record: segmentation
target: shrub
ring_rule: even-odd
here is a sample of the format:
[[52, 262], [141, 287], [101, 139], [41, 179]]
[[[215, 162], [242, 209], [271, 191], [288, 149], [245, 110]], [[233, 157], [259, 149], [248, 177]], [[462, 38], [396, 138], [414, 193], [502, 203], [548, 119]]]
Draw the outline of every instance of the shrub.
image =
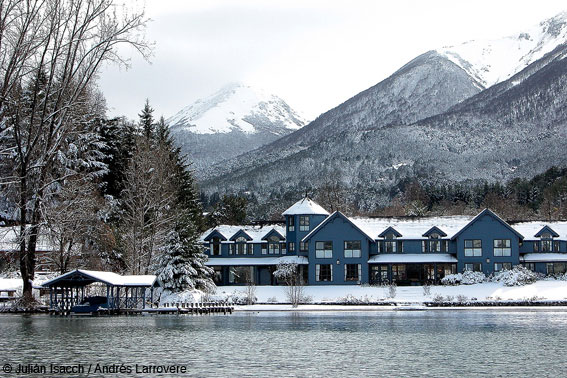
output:
[[423, 295], [425, 296], [429, 296], [431, 293], [431, 287], [427, 284], [423, 286]]
[[469, 300], [467, 296], [463, 295], [457, 295], [457, 301], [460, 303], [467, 303]]
[[434, 302], [439, 303], [444, 301], [444, 297], [443, 296], [439, 294], [435, 294], [432, 299], [433, 301]]
[[389, 299], [390, 298], [395, 298], [396, 296], [397, 290], [397, 286], [395, 282], [394, 282], [388, 286]]
[[496, 273], [492, 279], [493, 282], [500, 282], [507, 286], [520, 286], [528, 284], [533, 283], [538, 279], [535, 273], [522, 266], [518, 265], [519, 266], [514, 266], [511, 270], [507, 270], [500, 272]]
[[460, 285], [458, 284], [466, 285], [470, 285], [485, 282], [487, 277], [481, 272], [466, 271], [462, 273], [453, 274], [445, 276], [440, 282], [444, 285]]
[[452, 295], [447, 295], [446, 297], [446, 301], [449, 302], [453, 302], [454, 300], [454, 296]]

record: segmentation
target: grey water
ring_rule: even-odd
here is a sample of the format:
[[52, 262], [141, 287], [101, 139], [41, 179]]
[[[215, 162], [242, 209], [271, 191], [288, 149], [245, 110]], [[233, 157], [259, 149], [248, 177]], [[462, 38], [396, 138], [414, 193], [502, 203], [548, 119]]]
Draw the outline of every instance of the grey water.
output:
[[[477, 310], [465, 311], [437, 310], [433, 311], [405, 312], [401, 311], [318, 313], [265, 312], [259, 313], [238, 313], [227, 316], [200, 316], [174, 315], [119, 317], [69, 317], [0, 315], [0, 378], [11, 376], [86, 376], [93, 377], [136, 376], [239, 377], [248, 376], [271, 377], [355, 377], [378, 376], [413, 377], [423, 376], [440, 377], [480, 376], [499, 377], [517, 376], [528, 377], [567, 377], [567, 311], [527, 310]], [[187, 369], [164, 373], [155, 366], [167, 366]], [[58, 370], [61, 365], [68, 370]]]

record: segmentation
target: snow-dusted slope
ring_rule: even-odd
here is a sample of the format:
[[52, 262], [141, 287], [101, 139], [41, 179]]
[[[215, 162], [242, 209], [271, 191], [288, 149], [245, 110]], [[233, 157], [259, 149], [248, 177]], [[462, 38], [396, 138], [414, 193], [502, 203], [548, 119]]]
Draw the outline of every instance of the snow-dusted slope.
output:
[[305, 124], [305, 120], [288, 106], [283, 100], [276, 96], [240, 83], [231, 83], [209, 97], [199, 100], [183, 109], [167, 121], [170, 126], [182, 127], [193, 133], [202, 134], [228, 133], [232, 131], [239, 131], [250, 134], [256, 133], [260, 130], [254, 121], [259, 118], [272, 123], [280, 128], [292, 130], [297, 130]]
[[525, 31], [512, 36], [493, 40], [470, 41], [457, 46], [443, 47], [437, 51], [461, 67], [481, 84], [485, 88], [508, 79], [548, 53], [555, 49], [558, 45], [567, 42], [567, 12], [564, 12]]

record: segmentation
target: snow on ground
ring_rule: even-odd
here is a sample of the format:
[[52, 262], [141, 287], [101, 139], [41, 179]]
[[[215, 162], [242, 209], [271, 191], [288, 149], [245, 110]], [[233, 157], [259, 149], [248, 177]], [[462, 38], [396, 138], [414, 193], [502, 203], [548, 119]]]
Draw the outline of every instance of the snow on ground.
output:
[[[523, 286], [507, 287], [500, 283], [486, 283], [471, 285], [447, 286], [430, 286], [430, 295], [424, 295], [424, 290], [422, 286], [397, 287], [395, 298], [389, 298], [389, 287], [361, 286], [304, 286], [304, 294], [311, 299], [310, 303], [352, 303], [358, 301], [364, 303], [372, 303], [384, 301], [400, 303], [420, 303], [433, 300], [436, 295], [449, 296], [465, 296], [469, 300], [475, 299], [480, 300], [513, 300], [532, 299], [536, 297], [541, 300], [567, 300], [567, 281], [549, 280]], [[255, 294], [259, 303], [287, 303], [284, 286], [257, 286]], [[242, 296], [247, 288], [235, 286], [222, 286], [217, 288], [216, 297]]]

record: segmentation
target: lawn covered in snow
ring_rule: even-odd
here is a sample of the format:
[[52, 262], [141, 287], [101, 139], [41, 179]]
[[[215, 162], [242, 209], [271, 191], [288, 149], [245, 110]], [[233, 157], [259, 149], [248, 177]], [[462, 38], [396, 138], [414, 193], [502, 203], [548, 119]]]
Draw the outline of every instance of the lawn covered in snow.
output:
[[[522, 300], [567, 300], [567, 281], [553, 280], [542, 280], [529, 285], [508, 287], [500, 283], [493, 282], [470, 285], [444, 286], [429, 286], [430, 294], [426, 294], [422, 286], [397, 287], [394, 298], [390, 297], [389, 287], [332, 285], [318, 286], [304, 286], [304, 295], [310, 299], [306, 302], [311, 304], [326, 303], [376, 303], [381, 301], [400, 303], [420, 303], [433, 300], [435, 296], [442, 296], [448, 298], [461, 296], [467, 300], [489, 301]], [[257, 286], [255, 293], [258, 303], [266, 303], [275, 304], [287, 302], [284, 286]], [[244, 295], [246, 288], [241, 286], [219, 286], [214, 296], [223, 298], [240, 297]]]

